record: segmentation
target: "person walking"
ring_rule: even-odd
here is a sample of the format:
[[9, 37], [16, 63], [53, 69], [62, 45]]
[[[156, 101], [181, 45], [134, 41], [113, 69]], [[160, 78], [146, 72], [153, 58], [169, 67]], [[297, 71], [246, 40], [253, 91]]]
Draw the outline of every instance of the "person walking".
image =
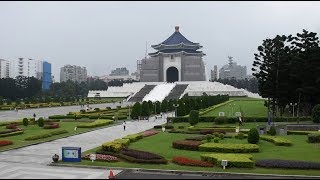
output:
[[126, 122], [124, 120], [123, 124], [124, 132], [126, 127]]

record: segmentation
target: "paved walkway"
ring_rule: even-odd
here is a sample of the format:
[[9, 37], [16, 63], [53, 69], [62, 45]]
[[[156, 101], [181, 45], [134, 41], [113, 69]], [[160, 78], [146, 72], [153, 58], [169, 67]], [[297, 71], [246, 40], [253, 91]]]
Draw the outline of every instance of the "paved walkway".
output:
[[[0, 111], [0, 122], [3, 121], [14, 120], [21, 119], [26, 117], [28, 118], [32, 118], [34, 113], [36, 114], [36, 117], [47, 117], [52, 115], [63, 114], [67, 114], [70, 112], [74, 112], [79, 111], [84, 108], [79, 107], [81, 106], [79, 105], [75, 106], [63, 106], [59, 107], [43, 108], [36, 108], [30, 109], [20, 110], [17, 112], [13, 111], [15, 110], [7, 111]], [[121, 104], [119, 103], [105, 103], [103, 104], [91, 104], [88, 106], [93, 108], [91, 109], [98, 108], [104, 108], [108, 107], [115, 108]], [[129, 104], [133, 104], [129, 102], [123, 102], [122, 101], [121, 106], [126, 106]]]
[[[164, 119], [157, 119], [155, 122], [152, 116], [149, 121], [145, 120], [141, 121], [128, 121], [125, 132], [122, 125], [118, 125], [81, 134], [61, 139], [13, 150], [2, 152], [0, 154], [0, 178], [106, 178], [106, 170], [97, 170], [88, 169], [52, 167], [46, 166], [48, 163], [52, 162], [52, 156], [57, 153], [61, 158], [62, 152], [61, 147], [66, 146], [81, 147], [82, 151], [83, 152], [101, 145], [102, 143], [114, 140], [115, 139], [121, 138], [127, 135], [144, 131], [150, 129], [154, 126], [163, 124], [167, 121]], [[114, 171], [115, 175], [122, 171]]]

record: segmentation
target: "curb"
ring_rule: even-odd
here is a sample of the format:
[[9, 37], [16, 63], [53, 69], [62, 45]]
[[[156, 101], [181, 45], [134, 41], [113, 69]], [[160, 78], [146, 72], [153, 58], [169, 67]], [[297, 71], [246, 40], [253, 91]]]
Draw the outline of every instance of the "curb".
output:
[[100, 169], [105, 169], [120, 170], [124, 171], [125, 170], [142, 171], [147, 172], [157, 172], [177, 174], [201, 174], [202, 176], [217, 175], [221, 175], [228, 176], [233, 175], [246, 176], [250, 175], [251, 176], [255, 176], [259, 177], [260, 176], [279, 177], [284, 177], [291, 178], [289, 177], [304, 178], [315, 178], [319, 180], [320, 176], [299, 175], [291, 175], [271, 174], [265, 174], [247, 173], [227, 172], [220, 172], [200, 171], [193, 171], [173, 170], [153, 169], [132, 168], [116, 167], [97, 166], [77, 165], [65, 164], [49, 163], [48, 166], [53, 166], [68, 167], [81, 168]]

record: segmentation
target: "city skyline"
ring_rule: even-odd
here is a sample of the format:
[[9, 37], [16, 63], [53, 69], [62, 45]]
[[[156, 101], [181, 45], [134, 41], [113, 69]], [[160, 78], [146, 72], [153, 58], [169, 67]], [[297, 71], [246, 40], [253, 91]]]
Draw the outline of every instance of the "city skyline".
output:
[[147, 44], [147, 52], [153, 52], [151, 45], [160, 43], [172, 33], [175, 26], [180, 26], [181, 33], [188, 38], [203, 45], [203, 51], [208, 56], [204, 57], [207, 79], [209, 79], [210, 70], [216, 65], [220, 68], [227, 63], [227, 57], [232, 56], [239, 65], [247, 66], [248, 74], [251, 74], [251, 68], [257, 48], [264, 39], [273, 37], [278, 34], [286, 35], [300, 33], [304, 29], [318, 33], [320, 32], [320, 25], [316, 22], [320, 15], [317, 10], [320, 4], [319, 2], [0, 2], [0, 23], [6, 25], [1, 29], [0, 40], [2, 38], [0, 59], [17, 59], [21, 57], [31, 57], [35, 59], [46, 60], [52, 63], [52, 72], [56, 80], [60, 79], [59, 75], [60, 68], [67, 64], [86, 67], [90, 76], [100, 76], [109, 74], [112, 70], [118, 67], [127, 67], [131, 74], [136, 70], [136, 60], [144, 58]]

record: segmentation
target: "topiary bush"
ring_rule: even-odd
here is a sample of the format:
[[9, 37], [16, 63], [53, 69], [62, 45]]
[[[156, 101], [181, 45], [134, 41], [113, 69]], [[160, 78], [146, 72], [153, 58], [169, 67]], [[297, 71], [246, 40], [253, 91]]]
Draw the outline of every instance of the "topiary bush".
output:
[[210, 134], [207, 134], [206, 137], [207, 142], [211, 142], [211, 139], [214, 137]]
[[43, 127], [44, 125], [44, 120], [41, 116], [38, 120], [38, 125], [39, 127]]
[[219, 143], [219, 140], [221, 140], [217, 137], [215, 137], [213, 141], [215, 142], [213, 143]]
[[267, 133], [268, 134], [272, 136], [275, 136], [276, 134], [276, 128], [273, 126], [272, 125]]
[[312, 110], [312, 119], [314, 123], [320, 123], [320, 104], [317, 104], [317, 106], [316, 104]]
[[223, 116], [218, 116], [220, 117], [216, 117], [214, 120], [215, 124], [223, 124], [227, 123], [227, 118]]
[[196, 125], [199, 121], [199, 111], [195, 110], [191, 110], [190, 113], [189, 118], [189, 122], [192, 126]]
[[27, 118], [24, 118], [23, 120], [23, 124], [24, 126], [28, 126], [29, 122]]
[[308, 143], [320, 143], [320, 134], [308, 134]]
[[222, 133], [220, 133], [219, 136], [220, 139], [224, 139], [224, 134]]
[[241, 140], [245, 138], [244, 135], [244, 133], [240, 132], [235, 136], [236, 139], [240, 139]]
[[248, 142], [252, 144], [257, 144], [259, 141], [260, 137], [257, 129], [255, 128], [251, 128], [248, 134]]

